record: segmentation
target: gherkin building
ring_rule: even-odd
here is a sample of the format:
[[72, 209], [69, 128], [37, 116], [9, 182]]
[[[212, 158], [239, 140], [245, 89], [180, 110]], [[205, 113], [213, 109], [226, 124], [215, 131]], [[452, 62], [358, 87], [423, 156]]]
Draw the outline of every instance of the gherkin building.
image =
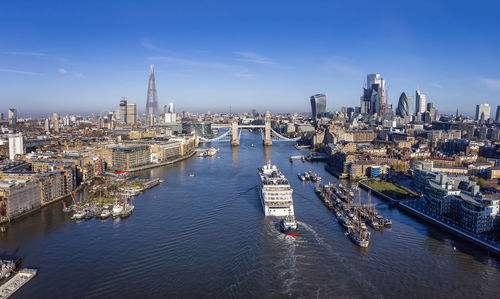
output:
[[398, 105], [396, 111], [396, 115], [403, 118], [412, 115], [411, 106], [412, 108], [411, 98], [408, 97], [405, 93], [406, 92], [402, 92], [401, 96], [400, 94]]

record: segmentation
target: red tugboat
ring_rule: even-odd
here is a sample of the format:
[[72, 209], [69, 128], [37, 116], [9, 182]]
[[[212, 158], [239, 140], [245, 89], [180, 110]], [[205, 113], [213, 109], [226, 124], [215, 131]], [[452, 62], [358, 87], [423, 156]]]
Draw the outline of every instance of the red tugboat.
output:
[[297, 223], [294, 216], [290, 214], [286, 216], [285, 217], [285, 218], [281, 220], [280, 225], [280, 231], [285, 234], [291, 236], [295, 236], [299, 235], [299, 232]]

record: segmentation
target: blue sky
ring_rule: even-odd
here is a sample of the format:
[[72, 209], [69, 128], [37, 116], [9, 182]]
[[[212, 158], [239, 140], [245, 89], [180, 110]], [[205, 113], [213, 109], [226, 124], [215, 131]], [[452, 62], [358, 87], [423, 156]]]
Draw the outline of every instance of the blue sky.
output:
[[122, 95], [137, 104], [140, 113], [145, 108], [149, 66], [154, 63], [160, 106], [174, 101], [177, 111], [202, 111], [225, 112], [232, 106], [233, 111], [267, 110], [278, 112], [309, 111], [309, 97], [316, 93], [328, 93], [328, 110], [358, 105], [366, 73], [381, 73], [388, 83], [389, 102], [396, 106], [401, 91], [412, 93], [419, 88], [441, 112], [453, 112], [457, 109], [471, 116], [477, 103], [486, 102], [493, 106], [500, 105], [500, 2], [419, 1], [117, 1], [2, 1], [0, 5], [0, 110], [6, 114], [8, 107], [16, 107], [20, 115], [52, 113], [98, 112], [105, 110], [116, 110]]

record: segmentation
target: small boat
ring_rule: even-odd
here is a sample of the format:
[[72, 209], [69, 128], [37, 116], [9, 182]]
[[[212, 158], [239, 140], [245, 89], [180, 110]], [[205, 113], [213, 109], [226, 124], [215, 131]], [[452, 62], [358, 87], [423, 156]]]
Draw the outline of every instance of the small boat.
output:
[[392, 221], [388, 219], [384, 219], [383, 222], [385, 227], [392, 227]]
[[367, 218], [366, 220], [366, 224], [374, 229], [379, 229], [380, 227], [379, 223], [373, 219], [371, 218]]
[[286, 216], [285, 217], [285, 218], [280, 221], [280, 231], [285, 234], [291, 236], [295, 236], [299, 234], [298, 227], [297, 223], [294, 216], [290, 214]]
[[76, 220], [80, 220], [84, 219], [85, 215], [86, 214], [82, 211], [78, 211], [72, 215], [71, 219]]
[[129, 216], [133, 213], [134, 209], [134, 205], [127, 203], [124, 206], [120, 215], [121, 218], [125, 218]]
[[113, 205], [112, 214], [113, 218], [118, 217], [120, 216], [123, 210], [123, 209], [122, 205], [120, 205], [117, 203], [115, 203], [114, 207]]
[[298, 176], [298, 177], [301, 181], [305, 181], [306, 179], [304, 175], [299, 173]]
[[99, 216], [100, 216], [101, 219], [105, 219], [109, 218], [112, 214], [112, 212], [110, 210], [106, 209], [104, 209]]
[[194, 174], [189, 174], [189, 177], [194, 177], [196, 175]]

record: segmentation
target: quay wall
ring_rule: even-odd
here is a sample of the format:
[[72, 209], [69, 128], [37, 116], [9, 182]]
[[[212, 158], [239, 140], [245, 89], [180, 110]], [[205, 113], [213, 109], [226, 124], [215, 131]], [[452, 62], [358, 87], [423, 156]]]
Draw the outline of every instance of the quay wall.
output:
[[400, 208], [405, 211], [415, 216], [448, 232], [464, 240], [474, 244], [478, 246], [499, 257], [500, 257], [500, 247], [479, 238], [470, 233], [458, 228], [452, 226], [447, 224], [424, 213], [412, 207], [408, 204], [408, 200], [403, 201], [399, 201], [392, 198], [370, 187], [362, 182], [358, 183], [363, 189], [372, 191], [372, 194], [376, 195], [380, 199], [389, 201], [393, 203], [397, 203], [398, 208]]
[[462, 239], [470, 242], [478, 246], [499, 257], [500, 257], [500, 247], [481, 239], [465, 231], [442, 222], [412, 207], [405, 202], [400, 202], [398, 207], [416, 216], [425, 221], [443, 229]]

